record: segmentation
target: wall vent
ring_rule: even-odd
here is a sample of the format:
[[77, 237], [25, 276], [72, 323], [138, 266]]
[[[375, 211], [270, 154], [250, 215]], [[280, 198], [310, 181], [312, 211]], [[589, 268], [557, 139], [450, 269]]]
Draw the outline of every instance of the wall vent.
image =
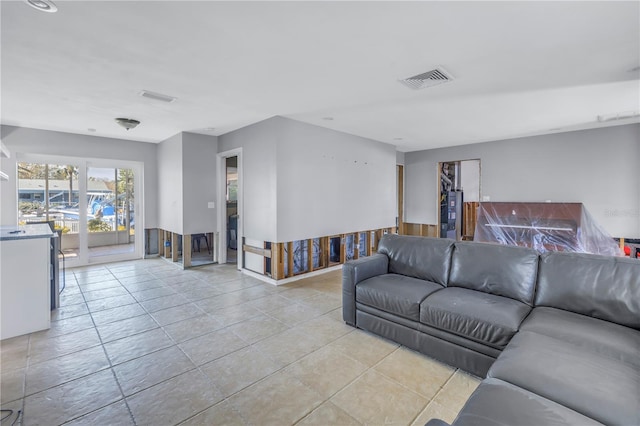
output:
[[145, 90], [142, 90], [139, 94], [140, 96], [151, 99], [168, 103], [174, 102], [177, 98], [170, 96], [158, 93]]
[[453, 76], [441, 67], [436, 68], [436, 69], [419, 74], [399, 81], [408, 87], [414, 90], [417, 90], [445, 83], [454, 80]]

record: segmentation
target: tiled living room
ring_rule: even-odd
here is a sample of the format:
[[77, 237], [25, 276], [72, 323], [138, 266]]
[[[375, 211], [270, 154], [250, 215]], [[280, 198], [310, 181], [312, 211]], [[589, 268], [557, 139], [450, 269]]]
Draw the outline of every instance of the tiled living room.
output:
[[439, 426], [640, 425], [640, 186], [636, 177], [640, 156], [640, 1], [180, 1], [0, 0], [0, 395], [0, 425], [362, 425]]
[[210, 266], [184, 271], [161, 259], [123, 262], [68, 270], [66, 286], [49, 330], [2, 341], [2, 408], [21, 412], [22, 425], [76, 424], [81, 425], [257, 424], [346, 425], [369, 424], [423, 424], [434, 416], [451, 422], [480, 379], [372, 334], [346, 326], [342, 320], [340, 272], [334, 272], [277, 287], [243, 275], [231, 266]]

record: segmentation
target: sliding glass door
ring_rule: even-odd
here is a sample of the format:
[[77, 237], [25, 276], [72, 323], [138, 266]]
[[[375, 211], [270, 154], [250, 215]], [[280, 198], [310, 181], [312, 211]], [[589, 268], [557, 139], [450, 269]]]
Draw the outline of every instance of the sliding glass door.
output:
[[70, 259], [79, 257], [79, 214], [78, 205], [79, 201], [78, 170], [77, 165], [54, 162], [18, 162], [18, 221], [20, 225], [26, 224], [47, 222], [57, 231], [61, 239], [60, 245]]
[[135, 207], [134, 198], [135, 172], [130, 168], [98, 167], [88, 166], [87, 171], [87, 219], [88, 253], [90, 258], [135, 253]]
[[61, 249], [68, 264], [72, 266], [92, 263], [142, 258], [142, 234], [136, 232], [136, 220], [141, 213], [141, 208], [137, 195], [142, 193], [141, 182], [142, 167], [139, 163], [101, 160], [88, 161], [83, 159], [60, 161], [56, 159], [25, 156], [25, 160], [18, 163], [18, 219], [20, 224], [40, 222], [47, 222], [54, 226], [61, 238]]

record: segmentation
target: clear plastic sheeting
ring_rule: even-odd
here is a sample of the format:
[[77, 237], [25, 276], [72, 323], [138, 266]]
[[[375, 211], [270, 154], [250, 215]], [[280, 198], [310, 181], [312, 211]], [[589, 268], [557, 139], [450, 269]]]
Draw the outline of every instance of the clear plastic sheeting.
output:
[[505, 245], [511, 245], [531, 247], [540, 252], [553, 251], [563, 251], [589, 253], [616, 256], [622, 256], [620, 248], [610, 235], [593, 219], [582, 203], [536, 203], [514, 202], [484, 202], [479, 205], [475, 230], [474, 241], [498, 243]]

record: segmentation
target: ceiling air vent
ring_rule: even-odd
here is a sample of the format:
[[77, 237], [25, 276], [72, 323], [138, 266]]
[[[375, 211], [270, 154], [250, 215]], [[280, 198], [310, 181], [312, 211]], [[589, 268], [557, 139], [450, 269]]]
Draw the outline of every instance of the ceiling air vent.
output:
[[436, 68], [436, 69], [419, 74], [399, 81], [408, 87], [414, 90], [417, 90], [445, 83], [453, 80], [453, 76], [441, 67]]
[[139, 94], [140, 96], [151, 99], [168, 103], [174, 102], [177, 98], [170, 96], [158, 93], [145, 90], [142, 90]]

